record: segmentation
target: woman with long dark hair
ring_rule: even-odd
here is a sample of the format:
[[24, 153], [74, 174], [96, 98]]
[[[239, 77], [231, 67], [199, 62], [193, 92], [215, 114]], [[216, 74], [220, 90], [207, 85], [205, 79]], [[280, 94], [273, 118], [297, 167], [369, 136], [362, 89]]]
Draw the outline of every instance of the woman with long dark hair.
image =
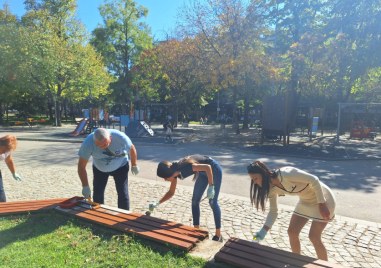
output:
[[300, 254], [301, 250], [299, 235], [302, 229], [309, 220], [312, 220], [309, 237], [315, 249], [318, 258], [324, 260], [328, 259], [326, 249], [321, 239], [322, 232], [330, 221], [334, 218], [335, 203], [335, 199], [331, 190], [314, 175], [300, 169], [288, 166], [280, 168], [276, 170], [271, 170], [263, 163], [257, 160], [246, 168], [251, 179], [250, 197], [252, 204], [258, 209], [265, 211], [266, 202], [269, 200], [270, 205], [267, 217], [263, 227], [254, 235], [254, 239], [258, 240], [262, 240], [271, 228], [277, 217], [277, 197], [283, 195], [294, 195], [299, 196], [299, 200], [292, 215], [288, 229], [288, 234], [292, 252]]
[[178, 179], [182, 180], [194, 174], [194, 180], [195, 182], [192, 199], [192, 206], [193, 224], [195, 228], [199, 228], [200, 224], [200, 204], [202, 196], [208, 186], [207, 197], [209, 200], [209, 204], [213, 211], [214, 219], [216, 228], [214, 237], [211, 239], [213, 240], [222, 242], [221, 229], [221, 211], [218, 202], [218, 198], [220, 190], [222, 178], [222, 169], [217, 161], [208, 156], [198, 155], [190, 155], [175, 162], [163, 161], [158, 164], [157, 172], [157, 176], [162, 178], [171, 183], [169, 190], [159, 201], [150, 204], [150, 210], [152, 210], [162, 203], [170, 199], [174, 195]]

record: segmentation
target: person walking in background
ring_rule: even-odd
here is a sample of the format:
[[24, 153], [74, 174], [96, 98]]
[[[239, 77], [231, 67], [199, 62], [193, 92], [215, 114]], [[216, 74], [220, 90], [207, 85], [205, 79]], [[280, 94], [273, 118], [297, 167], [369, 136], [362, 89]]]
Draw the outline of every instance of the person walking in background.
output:
[[[21, 178], [22, 179], [20, 175], [16, 173], [16, 170], [12, 155], [12, 151], [16, 150], [17, 144], [17, 138], [13, 135], [7, 135], [0, 138], [0, 160], [4, 160], [13, 177], [16, 181], [21, 181]], [[6, 198], [3, 181], [1, 170], [0, 171], [0, 202], [6, 202]]]
[[217, 161], [208, 156], [198, 155], [191, 155], [186, 157], [185, 157], [176, 162], [163, 161], [158, 164], [157, 171], [157, 176], [171, 183], [169, 190], [159, 201], [150, 204], [150, 211], [157, 207], [162, 203], [170, 199], [175, 193], [178, 179], [182, 180], [189, 176], [194, 175], [193, 179], [195, 182], [192, 199], [192, 206], [193, 224], [195, 228], [200, 228], [200, 204], [202, 196], [208, 186], [207, 197], [213, 212], [216, 230], [212, 240], [223, 242], [221, 234], [221, 211], [218, 202], [218, 198], [221, 186], [222, 178], [222, 169]]
[[91, 198], [91, 191], [86, 170], [86, 166], [90, 157], [93, 156], [93, 173], [94, 177], [93, 182], [93, 202], [104, 204], [104, 192], [110, 175], [114, 177], [118, 198], [118, 208], [129, 210], [130, 206], [130, 202], [128, 188], [128, 182], [129, 160], [131, 161], [131, 172], [136, 176], [139, 172], [139, 168], [137, 165], [137, 152], [129, 137], [125, 133], [112, 129], [98, 128], [92, 133], [88, 135], [82, 144], [78, 153], [79, 157], [78, 166], [78, 172], [82, 185], [82, 193], [85, 198]]
[[310, 219], [312, 221], [309, 238], [315, 249], [318, 259], [327, 260], [327, 251], [321, 239], [322, 233], [327, 225], [334, 217], [335, 203], [335, 199], [331, 190], [315, 176], [297, 168], [288, 166], [280, 168], [276, 170], [271, 170], [259, 160], [247, 166], [247, 171], [251, 179], [250, 196], [252, 204], [254, 204], [257, 210], [260, 208], [265, 212], [266, 200], [270, 202], [269, 212], [263, 227], [254, 236], [254, 240], [263, 240], [278, 216], [277, 201], [278, 196], [287, 195], [294, 195], [299, 196], [299, 200], [292, 215], [288, 229], [288, 234], [292, 252], [300, 254], [301, 250], [299, 235], [302, 229]]
[[170, 121], [167, 121], [165, 125], [165, 130], [166, 128], [165, 132], [166, 134], [165, 141], [168, 142], [166, 141], [170, 142], [174, 142], [173, 141], [172, 137], [173, 127]]

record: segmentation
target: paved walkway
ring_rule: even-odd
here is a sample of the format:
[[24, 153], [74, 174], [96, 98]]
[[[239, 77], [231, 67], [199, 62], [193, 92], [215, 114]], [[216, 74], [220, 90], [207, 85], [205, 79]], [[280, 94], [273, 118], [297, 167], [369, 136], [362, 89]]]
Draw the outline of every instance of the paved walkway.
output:
[[[329, 224], [322, 236], [328, 251], [330, 261], [349, 267], [381, 267], [381, 224], [337, 216], [335, 220]], [[21, 182], [17, 182], [12, 179], [8, 170], [2, 167], [7, 196], [9, 201], [55, 198], [60, 197], [70, 197], [81, 194], [78, 188], [78, 179], [75, 163], [71, 166], [62, 166], [55, 157], [56, 162], [48, 163], [42, 167], [31, 168], [27, 165], [18, 165], [18, 172], [28, 178]], [[252, 234], [260, 229], [266, 215], [253, 209], [248, 198], [240, 197], [221, 193], [219, 201], [222, 212], [222, 229], [224, 238], [235, 237], [251, 240]], [[138, 212], [145, 213], [149, 202], [159, 199], [168, 189], [168, 183], [161, 180], [151, 181], [131, 175], [130, 180], [131, 210]], [[192, 187], [179, 185], [175, 196], [169, 201], [163, 204], [154, 212], [153, 216], [187, 224], [191, 224], [192, 220], [190, 203], [191, 205]], [[287, 234], [287, 229], [293, 208], [282, 205], [280, 209], [278, 219], [262, 244], [290, 251]], [[71, 138], [67, 140], [62, 138], [62, 130], [52, 130], [46, 131], [39, 129], [18, 131], [13, 129], [16, 135], [22, 139], [36, 140], [55, 139], [65, 142], [81, 142], [82, 138]], [[214, 225], [212, 213], [207, 201], [203, 201], [201, 205], [201, 227], [207, 229], [213, 236], [214, 230]], [[302, 247], [302, 254], [315, 257], [314, 249], [308, 238], [308, 228], [304, 228], [301, 235]], [[105, 200], [106, 205], [116, 206], [117, 202], [115, 188], [111, 181], [106, 189]], [[90, 167], [88, 171], [90, 179], [92, 176]], [[1, 136], [10, 130], [0, 132]], [[37, 153], [29, 157], [38, 157]], [[72, 161], [77, 161], [75, 156]]]

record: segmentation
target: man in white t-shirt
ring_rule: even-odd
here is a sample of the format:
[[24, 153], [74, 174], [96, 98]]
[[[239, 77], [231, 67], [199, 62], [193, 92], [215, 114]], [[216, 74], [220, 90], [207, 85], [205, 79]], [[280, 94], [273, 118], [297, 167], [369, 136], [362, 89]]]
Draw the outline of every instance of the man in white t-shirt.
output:
[[111, 129], [98, 128], [92, 133], [88, 135], [82, 144], [78, 153], [79, 157], [78, 166], [78, 174], [82, 183], [82, 193], [85, 198], [91, 198], [91, 190], [89, 186], [86, 168], [87, 163], [91, 155], [93, 159], [93, 202], [104, 204], [104, 192], [110, 175], [114, 177], [118, 198], [118, 208], [129, 210], [130, 205], [129, 201], [128, 182], [129, 160], [131, 161], [131, 172], [136, 176], [139, 172], [139, 168], [137, 165], [137, 152], [129, 137], [124, 133], [117, 130]]

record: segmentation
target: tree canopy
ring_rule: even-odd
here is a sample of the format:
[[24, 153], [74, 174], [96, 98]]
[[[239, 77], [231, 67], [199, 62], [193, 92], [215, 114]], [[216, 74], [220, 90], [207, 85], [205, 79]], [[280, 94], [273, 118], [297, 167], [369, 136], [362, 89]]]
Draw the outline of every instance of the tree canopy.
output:
[[89, 35], [76, 16], [76, 0], [25, 0], [26, 13], [20, 18], [10, 13], [6, 5], [0, 11], [0, 60], [6, 64], [0, 64], [0, 92], [3, 97], [0, 105], [7, 105], [44, 95], [47, 107], [55, 106], [56, 118], [60, 115], [63, 102], [79, 103], [90, 98], [98, 103], [119, 104], [127, 108], [124, 113], [133, 111], [135, 105], [147, 105], [158, 102], [174, 105], [176, 113], [188, 115], [207, 105], [222, 101], [232, 106], [232, 114], [237, 122], [239, 114], [243, 116], [246, 127], [250, 110], [260, 104], [264, 96], [282, 94], [288, 91], [296, 92], [298, 100], [314, 99], [315, 104], [323, 107], [349, 101], [373, 102], [379, 99], [381, 58], [381, 0], [342, 1], [248, 0], [191, 0], [179, 11], [177, 28], [173, 35], [162, 41], [154, 41], [149, 28], [145, 22], [149, 10], [132, 0], [105, 0], [99, 9], [103, 22]]

